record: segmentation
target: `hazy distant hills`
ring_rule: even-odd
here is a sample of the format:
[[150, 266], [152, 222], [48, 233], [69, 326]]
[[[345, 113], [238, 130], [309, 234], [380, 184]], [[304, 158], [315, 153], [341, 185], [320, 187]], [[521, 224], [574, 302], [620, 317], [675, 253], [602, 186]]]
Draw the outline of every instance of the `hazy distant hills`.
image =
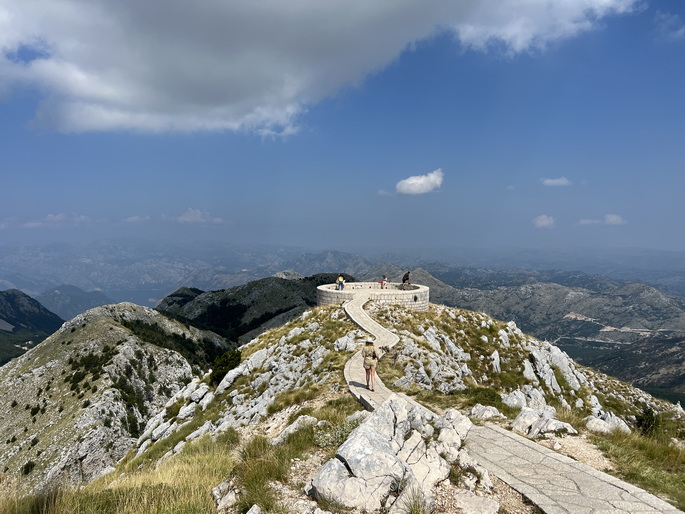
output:
[[611, 280], [605, 277], [563, 272], [499, 271], [473, 269], [469, 270], [453, 270], [439, 274], [440, 278], [451, 284], [453, 288], [437, 285], [432, 289], [431, 300], [485, 312], [499, 319], [515, 320], [523, 330], [552, 342], [579, 343], [630, 343], [657, 335], [685, 333], [685, 302], [681, 299], [667, 295], [652, 287], [642, 284]]
[[[583, 359], [583, 363], [608, 374], [619, 377], [639, 387], [655, 393], [661, 393], [674, 391], [685, 395], [685, 336], [666, 338], [652, 338], [630, 345], [618, 347]], [[668, 393], [664, 396], [669, 397]]]
[[37, 301], [20, 291], [15, 289], [0, 292], [0, 364], [4, 363], [17, 356], [22, 354], [29, 348], [34, 346], [56, 330], [62, 325], [63, 321], [60, 317], [48, 310]]
[[36, 296], [36, 300], [51, 311], [57, 314], [64, 319], [70, 319], [79, 314], [92, 308], [113, 303], [114, 301], [100, 291], [94, 291], [88, 292], [74, 286], [68, 285], [62, 285]]
[[[595, 250], [537, 251], [510, 249], [483, 250], [429, 249], [380, 250], [320, 251], [295, 247], [268, 245], [244, 245], [214, 242], [165, 243], [145, 240], [126, 239], [94, 242], [86, 244], [53, 244], [38, 246], [0, 246], [0, 289], [19, 289], [34, 297], [65, 283], [87, 291], [98, 290], [116, 302], [129, 301], [142, 305], [152, 306], [165, 296], [182, 287], [195, 287], [205, 291], [229, 288], [288, 269], [303, 275], [344, 272], [359, 277], [369, 269], [390, 262], [407, 269], [423, 268], [447, 283], [454, 285], [458, 274], [463, 288], [468, 286], [469, 275], [476, 271], [474, 288], [489, 275], [490, 283], [524, 276], [520, 270], [530, 270], [529, 275], [541, 282], [547, 281], [544, 273], [536, 270], [556, 269], [565, 272], [580, 270], [588, 274], [598, 274], [609, 278], [649, 284], [671, 294], [678, 294], [685, 298], [685, 253], [638, 250]], [[453, 275], [454, 280], [445, 278], [444, 273]]]

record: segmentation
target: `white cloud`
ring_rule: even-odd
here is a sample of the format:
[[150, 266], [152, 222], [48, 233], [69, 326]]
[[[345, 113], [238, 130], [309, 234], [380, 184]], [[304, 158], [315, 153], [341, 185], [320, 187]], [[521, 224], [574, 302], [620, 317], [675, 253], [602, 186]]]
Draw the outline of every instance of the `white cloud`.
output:
[[90, 218], [86, 216], [77, 214], [71, 214], [59, 213], [57, 214], [49, 214], [39, 220], [27, 221], [23, 226], [27, 228], [50, 227], [73, 225], [91, 222]]
[[685, 40], [685, 25], [679, 15], [667, 13], [658, 10], [655, 16], [655, 22], [661, 34], [668, 39], [675, 40]]
[[0, 220], [0, 229], [4, 229], [16, 223], [18, 219], [18, 218], [13, 216]]
[[555, 226], [556, 220], [552, 217], [545, 214], [538, 216], [532, 220], [533, 224], [536, 228], [551, 228]]
[[622, 225], [626, 223], [626, 222], [620, 215], [612, 214], [606, 214], [604, 217], [604, 223], [607, 225]]
[[130, 223], [139, 223], [151, 220], [149, 216], [141, 216], [135, 215], [124, 219], [125, 222]]
[[189, 208], [176, 218], [177, 221], [181, 223], [223, 223], [223, 220], [220, 218], [215, 218], [211, 217], [208, 211], [197, 209]]
[[442, 183], [444, 175], [443, 170], [439, 168], [425, 175], [412, 176], [402, 180], [396, 184], [396, 192], [403, 194], [423, 194], [428, 193], [440, 187]]
[[573, 183], [565, 177], [559, 177], [561, 178], [551, 179], [547, 178], [541, 179], [544, 186], [558, 187], [561, 186], [569, 186]]
[[178, 0], [31, 0], [0, 0], [0, 94], [16, 87], [31, 87], [44, 95], [35, 119], [38, 124], [64, 131], [136, 130], [145, 132], [251, 130], [266, 134], [295, 132], [298, 116], [309, 106], [345, 87], [360, 83], [366, 76], [385, 67], [418, 41], [434, 36], [438, 31], [452, 31], [462, 47], [484, 51], [493, 46], [513, 53], [542, 48], [552, 42], [595, 28], [609, 15], [631, 12], [642, 0], [426, 0], [421, 2], [402, 0], [261, 1], [185, 2]]

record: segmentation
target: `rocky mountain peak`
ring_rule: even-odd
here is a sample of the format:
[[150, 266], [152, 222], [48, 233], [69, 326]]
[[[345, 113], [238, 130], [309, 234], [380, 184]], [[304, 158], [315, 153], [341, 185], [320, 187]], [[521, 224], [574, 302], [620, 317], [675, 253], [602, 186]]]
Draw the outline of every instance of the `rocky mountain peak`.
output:
[[[92, 309], [64, 323], [58, 331], [34, 348], [0, 368], [0, 383], [3, 391], [12, 391], [0, 397], [0, 410], [10, 414], [0, 419], [0, 433], [7, 435], [0, 463], [6, 474], [15, 478], [17, 487], [24, 490], [36, 490], [55, 482], [77, 484], [89, 481], [114, 465], [124, 456], [148, 419], [163, 407], [178, 390], [208, 368], [206, 359], [225, 352], [226, 344], [218, 335], [188, 327], [149, 308], [124, 303]], [[173, 345], [186, 346], [186, 357]]]

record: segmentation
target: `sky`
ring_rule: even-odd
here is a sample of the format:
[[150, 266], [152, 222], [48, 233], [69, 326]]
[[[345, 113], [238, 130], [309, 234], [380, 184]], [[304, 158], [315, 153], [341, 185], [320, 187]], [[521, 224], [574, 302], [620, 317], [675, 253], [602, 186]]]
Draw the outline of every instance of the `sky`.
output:
[[138, 237], [188, 241], [198, 238], [239, 243], [259, 243], [328, 248], [531, 247], [632, 247], [684, 251], [685, 191], [685, 3], [680, 0], [355, 0], [231, 1], [188, 2], [177, 0], [0, 0], [0, 245]]

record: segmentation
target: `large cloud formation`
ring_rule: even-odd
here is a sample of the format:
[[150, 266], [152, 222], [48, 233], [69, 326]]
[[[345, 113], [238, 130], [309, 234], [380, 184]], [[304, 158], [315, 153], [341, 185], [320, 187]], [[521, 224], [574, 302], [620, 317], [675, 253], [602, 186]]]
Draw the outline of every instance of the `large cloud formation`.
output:
[[387, 65], [418, 41], [449, 30], [462, 47], [486, 51], [492, 44], [514, 54], [592, 29], [603, 17], [633, 11], [640, 0], [428, 0], [422, 1], [400, 0], [260, 1], [243, 0], [195, 2], [176, 0], [0, 0], [0, 96], [20, 86], [40, 90], [42, 100], [34, 122], [63, 131], [135, 130], [144, 132], [250, 130], [266, 133], [289, 133], [296, 130], [297, 116], [314, 103], [344, 87], [357, 84], [369, 74]]

